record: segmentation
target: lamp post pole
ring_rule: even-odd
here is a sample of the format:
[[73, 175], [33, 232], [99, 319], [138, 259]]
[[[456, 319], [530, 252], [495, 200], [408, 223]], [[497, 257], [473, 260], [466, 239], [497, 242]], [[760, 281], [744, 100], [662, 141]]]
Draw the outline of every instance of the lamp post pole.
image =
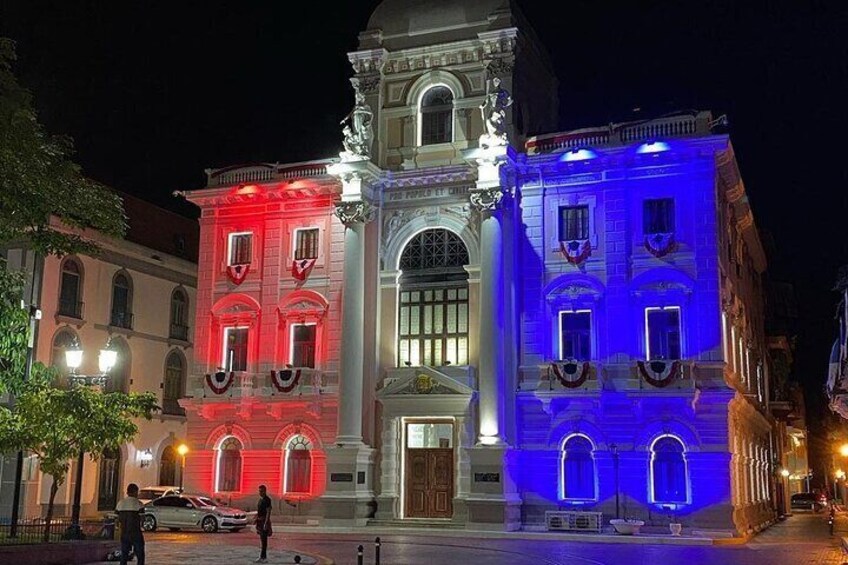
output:
[[186, 454], [188, 453], [189, 449], [187, 445], [183, 443], [179, 445], [177, 449], [178, 453], [181, 457], [180, 478], [179, 483], [179, 487], [181, 493], [183, 490], [184, 480], [185, 464]]
[[[90, 385], [105, 386], [109, 373], [114, 366], [117, 359], [117, 353], [111, 346], [111, 339], [104, 349], [100, 350], [99, 363], [100, 373], [92, 376], [76, 373], [82, 362], [83, 352], [78, 342], [73, 344], [69, 349], [65, 351], [66, 363], [71, 370], [69, 377], [74, 386], [86, 386]], [[78, 456], [76, 478], [72, 508], [71, 524], [66, 531], [65, 535], [66, 539], [84, 539], [80, 525], [81, 503], [81, 496], [85, 451], [81, 449]]]
[[616, 519], [620, 519], [620, 496], [619, 473], [619, 459], [618, 446], [614, 443], [609, 445], [612, 452], [614, 472], [615, 499], [616, 515]]

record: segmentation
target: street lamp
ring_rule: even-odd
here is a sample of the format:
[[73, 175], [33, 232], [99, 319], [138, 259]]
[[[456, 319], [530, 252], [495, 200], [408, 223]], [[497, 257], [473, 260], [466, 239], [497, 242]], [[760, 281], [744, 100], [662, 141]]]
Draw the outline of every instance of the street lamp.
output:
[[183, 443], [177, 447], [177, 451], [181, 458], [180, 480], [179, 485], [180, 492], [184, 491], [183, 488], [184, 480], [183, 482], [185, 467], [185, 457], [189, 450], [188, 446]]
[[620, 496], [619, 473], [619, 453], [617, 444], [611, 443], [609, 447], [612, 453], [614, 470], [615, 494], [616, 520], [620, 518]]
[[848, 443], [847, 443], [840, 445], [839, 452], [842, 457], [848, 457]]
[[[78, 341], [75, 339], [71, 346], [65, 351], [65, 363], [70, 370], [69, 381], [76, 386], [86, 386], [90, 385], [105, 386], [108, 378], [108, 374], [117, 362], [117, 352], [114, 348], [110, 338], [107, 342], [106, 347], [100, 350], [98, 360], [100, 374], [92, 375], [85, 375], [77, 372], [83, 361], [83, 351]], [[72, 510], [71, 524], [66, 533], [67, 539], [82, 539], [83, 535], [80, 527], [81, 493], [85, 452], [81, 449], [78, 458], [76, 480]]]
[[788, 478], [790, 475], [790, 471], [787, 469], [784, 468], [780, 470], [780, 475], [784, 478]]

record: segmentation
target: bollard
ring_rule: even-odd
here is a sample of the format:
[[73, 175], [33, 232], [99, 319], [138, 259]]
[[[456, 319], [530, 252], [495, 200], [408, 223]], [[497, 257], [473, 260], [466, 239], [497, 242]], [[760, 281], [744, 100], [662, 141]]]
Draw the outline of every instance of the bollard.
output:
[[295, 555], [294, 559], [294, 563], [296, 564], [300, 564], [302, 560], [300, 556], [299, 555]]
[[375, 540], [375, 565], [380, 565], [381, 557], [380, 558], [381, 550], [381, 541], [380, 537], [376, 537]]
[[357, 551], [357, 565], [363, 565], [363, 555], [364, 549], [362, 545], [359, 545]]

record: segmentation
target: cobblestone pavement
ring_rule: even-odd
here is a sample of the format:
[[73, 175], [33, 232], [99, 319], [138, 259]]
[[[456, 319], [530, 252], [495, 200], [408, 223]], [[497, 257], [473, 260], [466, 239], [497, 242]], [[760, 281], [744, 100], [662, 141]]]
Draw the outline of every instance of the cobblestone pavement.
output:
[[[425, 536], [408, 534], [389, 534], [382, 536], [382, 565], [433, 565], [450, 564], [473, 565], [655, 565], [702, 565], [843, 565], [844, 561], [838, 546], [839, 535], [848, 536], [848, 514], [838, 517], [836, 536], [830, 539], [824, 514], [797, 514], [786, 521], [771, 528], [747, 544], [726, 546], [682, 546], [596, 543], [518, 539], [507, 536], [491, 539]], [[148, 564], [202, 565], [250, 563], [258, 554], [258, 540], [254, 533], [244, 532], [238, 534], [158, 533], [147, 536]], [[340, 565], [356, 564], [356, 548], [359, 543], [365, 546], [365, 565], [374, 564], [373, 533], [369, 531], [341, 535], [325, 533], [287, 533], [280, 527], [270, 541], [268, 562], [274, 564], [292, 564], [295, 551], [304, 555], [303, 563], [328, 563], [322, 556]]]

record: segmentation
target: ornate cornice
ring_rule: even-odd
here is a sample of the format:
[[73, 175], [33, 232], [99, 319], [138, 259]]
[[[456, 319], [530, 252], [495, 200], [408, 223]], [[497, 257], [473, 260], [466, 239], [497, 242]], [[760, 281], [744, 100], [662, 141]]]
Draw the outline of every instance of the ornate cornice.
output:
[[338, 202], [335, 206], [335, 214], [344, 225], [349, 227], [353, 224], [360, 223], [367, 223], [373, 220], [375, 215], [376, 210], [371, 204], [363, 200], [358, 201]]

